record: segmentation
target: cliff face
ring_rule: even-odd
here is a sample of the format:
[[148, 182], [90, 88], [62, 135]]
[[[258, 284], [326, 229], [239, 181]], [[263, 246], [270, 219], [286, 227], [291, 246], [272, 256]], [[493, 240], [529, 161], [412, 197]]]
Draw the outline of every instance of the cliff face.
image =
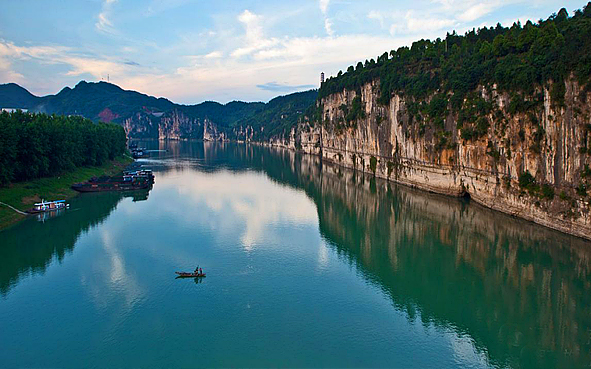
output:
[[[298, 128], [296, 145], [309, 153], [320, 154], [323, 159], [411, 186], [439, 193], [457, 196], [468, 195], [477, 202], [491, 208], [524, 218], [549, 227], [586, 238], [591, 238], [591, 221], [589, 200], [587, 189], [591, 181], [589, 139], [591, 124], [591, 104], [578, 84], [571, 79], [565, 82], [564, 101], [553, 101], [548, 87], [537, 92], [538, 103], [533, 102], [527, 110], [515, 109], [517, 97], [496, 91], [495, 86], [479, 89], [475, 94], [475, 104], [486, 104], [491, 107], [485, 117], [477, 123], [459, 119], [459, 114], [449, 113], [437, 127], [410, 111], [414, 103], [399, 95], [393, 95], [387, 105], [378, 104], [379, 82], [367, 83], [357, 92], [346, 90], [323, 98], [319, 103], [323, 119], [322, 124], [302, 123]], [[362, 112], [352, 121], [346, 122], [347, 108], [355, 105], [355, 97], [360, 97]], [[472, 128], [481, 130], [479, 135], [470, 134]]]
[[207, 118], [203, 121], [197, 118], [192, 118], [186, 115], [181, 111], [177, 110], [173, 110], [165, 113], [161, 112], [145, 112], [137, 113], [129, 118], [125, 119], [122, 124], [128, 137], [139, 138], [152, 138], [181, 140], [186, 139], [200, 139], [204, 138], [205, 134], [211, 133], [212, 129], [207, 127], [208, 123]]

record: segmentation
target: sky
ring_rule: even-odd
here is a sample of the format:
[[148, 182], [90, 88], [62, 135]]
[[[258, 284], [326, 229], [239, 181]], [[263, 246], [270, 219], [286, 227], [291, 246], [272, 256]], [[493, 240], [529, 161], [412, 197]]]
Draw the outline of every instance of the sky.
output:
[[276, 96], [319, 87], [321, 71], [328, 77], [349, 66], [421, 39], [444, 38], [447, 32], [463, 33], [474, 28], [501, 24], [509, 26], [516, 21], [545, 19], [565, 6], [571, 16], [575, 10], [585, 7], [586, 1], [508, 0], [418, 0], [411, 1], [349, 0], [236, 1], [232, 0], [0, 0], [0, 83], [16, 82], [38, 96], [57, 93], [65, 86], [74, 87], [80, 80], [93, 81], [107, 80], [122, 87], [185, 104], [194, 104], [209, 100], [225, 103], [233, 100], [252, 101], [267, 101]]

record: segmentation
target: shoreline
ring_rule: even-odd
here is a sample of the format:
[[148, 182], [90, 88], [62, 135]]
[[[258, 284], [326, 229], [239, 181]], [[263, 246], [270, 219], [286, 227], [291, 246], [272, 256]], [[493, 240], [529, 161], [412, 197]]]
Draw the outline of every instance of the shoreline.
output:
[[[294, 147], [279, 141], [272, 142], [262, 141], [225, 140], [181, 139], [169, 138], [165, 139], [159, 138], [146, 139], [134, 138], [130, 138], [134, 140], [177, 141], [196, 141], [216, 143], [227, 143], [250, 144], [272, 148], [284, 149], [299, 153], [311, 155], [319, 157], [323, 162], [368, 174], [387, 181], [429, 193], [456, 198], [464, 197], [464, 193], [449, 191], [441, 191], [437, 186], [429, 186], [425, 183], [418, 183], [385, 176], [380, 173], [373, 173], [362, 168], [352, 167], [327, 158], [322, 155], [322, 146], [319, 153], [309, 152], [301, 148]], [[480, 206], [520, 219], [531, 222], [537, 225], [585, 240], [591, 241], [591, 234], [567, 224], [556, 224], [549, 221], [533, 215], [529, 215], [518, 209], [508, 208], [484, 201], [473, 194], [470, 194], [470, 201], [472, 201]]]
[[[322, 151], [319, 153], [310, 152], [283, 144], [273, 142], [239, 141], [235, 141], [238, 143], [243, 143], [290, 150], [301, 153], [316, 156], [320, 158], [322, 162], [348, 169], [358, 171], [363, 173], [383, 180], [410, 188], [447, 197], [460, 199], [465, 196], [463, 193], [450, 191], [445, 192], [440, 190], [436, 187], [431, 187], [426, 184], [422, 184], [398, 179], [381, 175], [381, 173], [374, 173], [363, 168], [353, 167], [347, 165], [327, 158], [322, 155]], [[560, 232], [567, 235], [576, 237], [586, 241], [591, 241], [591, 234], [584, 231], [579, 230], [574, 227], [563, 224], [555, 224], [535, 216], [529, 215], [518, 209], [507, 208], [483, 201], [476, 196], [471, 195], [469, 199], [479, 206], [519, 219], [527, 221], [540, 226]]]
[[[15, 208], [20, 211], [25, 211], [41, 200], [69, 199], [79, 194], [69, 187], [74, 183], [85, 181], [94, 176], [108, 175], [112, 175], [122, 171], [128, 166], [134, 162], [130, 156], [123, 155], [98, 167], [81, 167], [67, 173], [64, 173], [58, 176], [41, 178], [29, 181], [13, 183], [6, 187], [0, 188], [0, 201]], [[27, 218], [27, 215], [20, 214], [4, 205], [0, 205], [0, 232], [14, 225]]]

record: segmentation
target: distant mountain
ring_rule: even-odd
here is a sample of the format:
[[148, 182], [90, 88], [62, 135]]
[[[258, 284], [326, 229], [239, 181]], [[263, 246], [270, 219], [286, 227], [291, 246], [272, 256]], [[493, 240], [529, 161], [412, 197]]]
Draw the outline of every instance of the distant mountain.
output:
[[280, 134], [290, 130], [297, 122], [297, 117], [309, 106], [313, 104], [317, 96], [317, 90], [313, 90], [279, 97], [272, 100], [268, 103], [235, 101], [225, 104], [209, 101], [194, 105], [186, 105], [176, 104], [165, 98], [157, 98], [134, 91], [126, 90], [107, 82], [91, 82], [81, 81], [73, 88], [66, 87], [57, 94], [40, 97], [34, 96], [25, 89], [14, 83], [0, 85], [0, 107], [11, 108], [23, 108], [33, 112], [66, 115], [80, 115], [95, 121], [115, 122], [123, 125], [129, 135], [133, 137], [152, 138], [173, 138], [177, 139], [200, 138], [223, 139], [230, 138], [243, 127], [256, 127], [257, 132], [264, 132], [266, 137], [271, 133]]
[[14, 83], [10, 83], [6, 84], [0, 84], [0, 108], [16, 108], [29, 109], [37, 105], [40, 99], [40, 98], [33, 95], [28, 91], [24, 88]]

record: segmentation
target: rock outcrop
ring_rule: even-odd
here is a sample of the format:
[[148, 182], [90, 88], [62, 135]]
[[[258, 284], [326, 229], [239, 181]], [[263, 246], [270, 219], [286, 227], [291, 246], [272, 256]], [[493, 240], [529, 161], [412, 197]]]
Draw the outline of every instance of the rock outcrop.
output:
[[204, 139], [204, 133], [208, 131], [205, 126], [209, 123], [205, 118], [203, 122], [197, 118], [192, 118], [178, 110], [172, 110], [168, 112], [140, 112], [124, 120], [122, 124], [128, 137], [139, 138], [151, 138], [180, 140], [195, 139]]
[[[538, 223], [564, 232], [591, 239], [591, 220], [588, 190], [591, 183], [589, 136], [591, 132], [591, 105], [584, 90], [572, 79], [565, 81], [564, 102], [553, 101], [548, 87], [537, 92], [538, 102], [523, 100], [536, 106], [525, 110], [515, 109], [517, 97], [497, 91], [495, 86], [478, 88], [475, 99], [490, 106], [489, 113], [478, 123], [460, 123], [459, 115], [449, 112], [438, 128], [418, 119], [409, 110], [413, 102], [400, 95], [393, 95], [387, 105], [379, 105], [379, 81], [367, 83], [358, 91], [344, 90], [321, 99], [317, 106], [321, 111], [323, 122], [305, 122], [298, 125], [295, 146], [308, 153], [319, 154], [325, 160], [373, 174], [400, 183], [438, 193], [456, 196], [468, 196], [482, 205]], [[346, 112], [356, 97], [361, 97], [362, 113], [352, 121], [346, 122]], [[482, 131], [480, 135], [472, 134], [469, 124]]]

